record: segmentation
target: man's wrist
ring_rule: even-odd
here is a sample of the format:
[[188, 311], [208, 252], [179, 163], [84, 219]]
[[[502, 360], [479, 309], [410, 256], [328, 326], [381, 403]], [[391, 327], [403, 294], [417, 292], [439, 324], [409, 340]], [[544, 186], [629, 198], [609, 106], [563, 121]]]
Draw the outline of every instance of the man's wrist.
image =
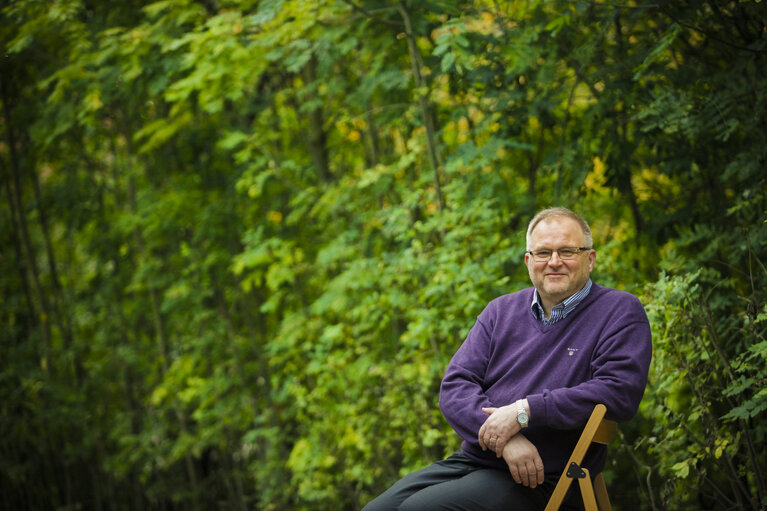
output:
[[526, 399], [519, 399], [515, 404], [517, 411], [517, 421], [520, 427], [524, 429], [529, 426], [529, 406]]

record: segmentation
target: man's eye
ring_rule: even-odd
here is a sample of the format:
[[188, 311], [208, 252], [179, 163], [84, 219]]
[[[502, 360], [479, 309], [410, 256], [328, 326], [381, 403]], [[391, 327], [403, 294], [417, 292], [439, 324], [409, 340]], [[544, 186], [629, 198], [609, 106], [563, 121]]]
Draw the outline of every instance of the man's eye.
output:
[[538, 257], [550, 257], [552, 253], [552, 251], [546, 250], [541, 250], [539, 251], [538, 251], [534, 254]]
[[576, 253], [576, 251], [568, 249], [560, 249], [558, 252], [560, 256], [561, 257], [565, 258], [574, 256]]

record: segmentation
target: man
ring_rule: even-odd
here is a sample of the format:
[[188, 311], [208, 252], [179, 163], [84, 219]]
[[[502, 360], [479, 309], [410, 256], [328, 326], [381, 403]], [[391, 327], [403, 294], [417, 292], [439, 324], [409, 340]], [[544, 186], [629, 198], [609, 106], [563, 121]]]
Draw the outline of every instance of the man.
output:
[[[525, 261], [534, 287], [499, 297], [487, 305], [450, 363], [441, 386], [440, 407], [447, 421], [463, 439], [462, 448], [448, 458], [405, 477], [365, 507], [364, 511], [401, 510], [543, 510], [595, 403], [605, 403], [610, 419], [625, 423], [636, 413], [645, 388], [651, 355], [651, 333], [642, 304], [631, 294], [597, 285], [590, 280], [596, 257], [590, 227], [582, 218], [566, 208], [552, 208], [539, 212], [531, 221], [527, 230]], [[605, 465], [606, 449], [591, 449], [583, 464], [597, 474]], [[561, 509], [582, 509], [576, 485]]]

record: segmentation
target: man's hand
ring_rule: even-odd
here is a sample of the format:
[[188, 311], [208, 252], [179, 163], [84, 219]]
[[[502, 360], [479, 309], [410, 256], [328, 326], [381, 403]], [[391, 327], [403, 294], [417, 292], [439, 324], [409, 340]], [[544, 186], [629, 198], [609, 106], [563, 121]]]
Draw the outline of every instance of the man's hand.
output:
[[503, 449], [503, 457], [507, 464], [514, 480], [519, 484], [533, 488], [544, 482], [544, 468], [542, 460], [535, 446], [522, 434], [517, 434], [508, 441]]
[[489, 415], [477, 434], [480, 447], [484, 450], [490, 449], [495, 452], [499, 459], [503, 454], [504, 448], [509, 440], [520, 431], [521, 427], [517, 421], [517, 409], [515, 405], [509, 405], [498, 408], [482, 408], [483, 412]]

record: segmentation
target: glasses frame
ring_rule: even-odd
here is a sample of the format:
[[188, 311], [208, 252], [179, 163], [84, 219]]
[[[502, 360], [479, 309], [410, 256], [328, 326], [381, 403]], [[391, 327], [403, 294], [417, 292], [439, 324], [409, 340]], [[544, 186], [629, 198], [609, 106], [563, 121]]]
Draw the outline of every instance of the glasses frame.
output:
[[[553, 256], [554, 253], [556, 252], [559, 259], [564, 261], [568, 261], [575, 260], [580, 253], [589, 251], [594, 249], [591, 247], [561, 247], [557, 249], [542, 249], [533, 251], [529, 250], [524, 253], [530, 254], [534, 261], [542, 263], [545, 262], [549, 262]], [[560, 250], [574, 250], [575, 254], [573, 258], [567, 259], [561, 257]], [[536, 258], [536, 252], [540, 252], [543, 251], [550, 251], [551, 253], [546, 260]]]

